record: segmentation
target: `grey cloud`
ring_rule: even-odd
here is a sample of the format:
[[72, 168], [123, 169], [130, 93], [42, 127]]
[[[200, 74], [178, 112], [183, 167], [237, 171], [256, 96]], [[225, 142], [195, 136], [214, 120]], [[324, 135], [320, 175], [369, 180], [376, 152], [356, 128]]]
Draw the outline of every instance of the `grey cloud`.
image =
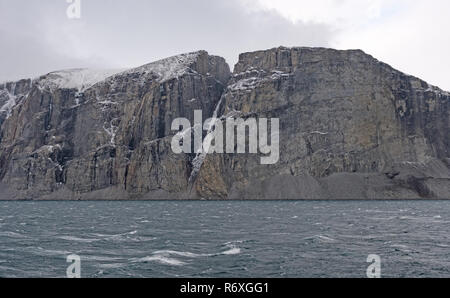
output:
[[65, 11], [68, 5], [65, 0], [42, 0], [38, 1], [20, 0], [0, 0], [0, 80], [14, 79], [18, 76], [32, 76], [57, 69], [80, 67], [122, 67], [135, 66], [175, 54], [202, 49], [226, 58], [231, 65], [235, 63], [240, 52], [269, 48], [281, 45], [292, 46], [328, 46], [334, 33], [332, 29], [325, 25], [300, 22], [293, 24], [273, 11], [265, 12], [261, 11], [247, 12], [238, 0], [217, 1], [213, 0], [194, 0], [184, 1], [176, 0], [156, 1], [134, 0], [82, 0], [82, 18], [78, 20], [68, 20]]

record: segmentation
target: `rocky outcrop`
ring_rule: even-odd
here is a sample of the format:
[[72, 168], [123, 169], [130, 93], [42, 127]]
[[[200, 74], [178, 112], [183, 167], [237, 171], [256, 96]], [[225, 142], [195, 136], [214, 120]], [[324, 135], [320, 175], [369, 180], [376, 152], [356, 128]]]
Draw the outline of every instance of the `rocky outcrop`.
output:
[[[450, 94], [419, 79], [402, 73], [360, 51], [341, 51], [319, 48], [281, 48], [241, 54], [232, 76], [224, 59], [210, 55], [203, 51], [172, 57], [131, 70], [93, 72], [82, 70], [55, 72], [37, 79], [5, 84], [0, 98], [0, 199], [187, 199], [191, 198], [248, 199], [404, 199], [437, 198], [450, 199], [449, 110]], [[193, 122], [194, 110], [203, 110], [203, 120], [211, 117], [215, 110], [222, 120], [232, 117], [280, 118], [280, 161], [273, 165], [260, 165], [261, 154], [209, 154], [199, 163], [195, 154], [174, 154], [170, 145], [174, 133], [171, 129], [172, 119], [185, 116]]]
[[224, 59], [201, 51], [172, 57], [113, 75], [107, 72], [76, 70], [51, 73], [34, 81], [21, 101], [16, 104], [1, 127], [0, 164], [0, 177], [3, 189], [8, 188], [8, 198], [27, 199], [116, 199], [139, 198], [150, 192], [156, 192], [162, 195], [184, 192], [187, 188], [192, 156], [172, 154], [170, 145], [172, 132], [171, 127], [172, 120], [179, 117], [193, 119], [194, 110], [202, 110], [206, 119], [211, 115], [222, 94], [230, 75], [229, 68]]
[[449, 94], [419, 79], [404, 74], [360, 51], [341, 51], [319, 48], [278, 48], [269, 50], [242, 54], [224, 96], [223, 112], [224, 116], [239, 114], [242, 118], [255, 117], [280, 118], [280, 162], [273, 166], [260, 165], [258, 157], [253, 155], [210, 155], [206, 161], [197, 181], [197, 192], [206, 198], [218, 194], [230, 198], [324, 199], [401, 198], [450, 198], [450, 171], [444, 161], [449, 155]]

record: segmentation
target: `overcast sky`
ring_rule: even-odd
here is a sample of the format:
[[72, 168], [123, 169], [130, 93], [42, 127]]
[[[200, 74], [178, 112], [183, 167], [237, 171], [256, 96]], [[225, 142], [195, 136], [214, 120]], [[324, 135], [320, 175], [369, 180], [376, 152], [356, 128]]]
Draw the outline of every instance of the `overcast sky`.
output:
[[398, 69], [421, 78], [446, 90], [450, 90], [450, 81], [448, 73], [450, 66], [450, 1], [446, 0], [226, 0], [81, 0], [81, 19], [69, 19], [66, 14], [68, 0], [0, 0], [0, 81], [37, 76], [54, 70], [83, 67], [102, 68], [119, 68], [137, 66], [162, 58], [180, 53], [203, 49], [226, 58], [230, 65], [235, 65], [239, 53], [281, 46], [323, 46], [344, 49], [361, 49]]

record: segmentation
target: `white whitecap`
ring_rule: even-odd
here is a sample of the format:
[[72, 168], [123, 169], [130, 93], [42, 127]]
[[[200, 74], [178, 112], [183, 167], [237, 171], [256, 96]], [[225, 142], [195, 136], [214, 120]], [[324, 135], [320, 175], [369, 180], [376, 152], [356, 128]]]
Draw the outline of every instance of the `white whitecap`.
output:
[[166, 265], [177, 266], [181, 266], [187, 264], [177, 259], [167, 257], [162, 255], [156, 255], [154, 256], [150, 256], [138, 259], [137, 261], [140, 262], [157, 262]]
[[71, 236], [59, 236], [61, 237], [56, 237], [63, 240], [78, 242], [82, 242], [89, 243], [98, 241], [101, 239], [92, 239], [82, 238]]
[[238, 247], [233, 247], [226, 251], [222, 252], [223, 255], [234, 255], [239, 254], [241, 253], [241, 249]]
[[157, 255], [175, 255], [184, 257], [197, 258], [197, 257], [210, 256], [209, 254], [199, 254], [188, 252], [177, 251], [169, 250], [163, 250], [159, 251], [156, 251], [152, 254]]

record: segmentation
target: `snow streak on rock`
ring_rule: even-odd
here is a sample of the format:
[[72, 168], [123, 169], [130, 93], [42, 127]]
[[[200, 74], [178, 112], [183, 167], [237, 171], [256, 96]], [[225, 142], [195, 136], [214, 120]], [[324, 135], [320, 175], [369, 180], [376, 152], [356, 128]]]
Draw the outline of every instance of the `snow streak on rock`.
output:
[[6, 118], [10, 118], [13, 108], [15, 107], [16, 103], [17, 96], [15, 94], [15, 89], [16, 84], [14, 83], [13, 82], [11, 93], [6, 87], [6, 85], [4, 85], [4, 89], [0, 90], [0, 94], [1, 96], [5, 96], [7, 98], [6, 102], [0, 109], [0, 113], [7, 113]]
[[209, 151], [211, 144], [212, 139], [211, 136], [214, 131], [215, 123], [220, 120], [218, 118], [218, 114], [224, 97], [222, 97], [216, 107], [212, 117], [208, 123], [206, 129], [207, 127], [207, 134], [203, 141], [202, 151], [196, 155], [192, 163], [193, 168], [189, 179], [189, 183], [191, 186], [194, 182], [200, 170]]

